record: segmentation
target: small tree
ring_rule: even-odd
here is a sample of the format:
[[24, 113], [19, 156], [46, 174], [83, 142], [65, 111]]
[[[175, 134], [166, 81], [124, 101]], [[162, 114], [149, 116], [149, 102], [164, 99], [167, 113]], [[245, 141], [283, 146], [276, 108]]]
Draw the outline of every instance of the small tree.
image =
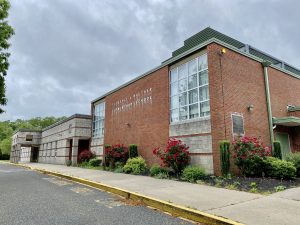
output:
[[[6, 19], [7, 19], [8, 15], [8, 11], [10, 7], [10, 5], [9, 1], [5, 0], [0, 0], [0, 105], [6, 105], [7, 101], [5, 94], [5, 76], [7, 75], [7, 71], [9, 66], [8, 58], [11, 54], [5, 51], [10, 47], [10, 43], [9, 45], [8, 40], [14, 34], [14, 30], [13, 29], [8, 23]], [[4, 111], [1, 107], [0, 109], [0, 113], [4, 112]]]
[[189, 150], [188, 152], [189, 147], [184, 144], [181, 140], [173, 139], [169, 139], [166, 147], [165, 150], [161, 150], [160, 148], [156, 148], [153, 150], [153, 154], [160, 158], [162, 161], [165, 167], [168, 167], [172, 169], [177, 176], [179, 176], [182, 172], [185, 167], [189, 164], [190, 159], [189, 154]]

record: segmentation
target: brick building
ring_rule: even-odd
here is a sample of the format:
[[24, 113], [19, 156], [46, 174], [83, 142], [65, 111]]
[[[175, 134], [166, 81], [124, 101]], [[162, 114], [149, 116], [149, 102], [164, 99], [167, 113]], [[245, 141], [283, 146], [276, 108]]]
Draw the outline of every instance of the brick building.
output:
[[10, 161], [15, 163], [22, 162], [24, 163], [29, 162], [49, 163], [56, 164], [66, 164], [67, 160], [71, 160], [74, 166], [77, 164], [77, 157], [82, 150], [89, 149], [89, 145], [91, 134], [91, 117], [87, 115], [76, 114], [72, 116], [56, 123], [40, 131], [25, 129], [21, 129], [14, 134], [12, 138], [12, 144]]
[[235, 136], [244, 135], [261, 137], [269, 146], [273, 140], [280, 140], [285, 154], [291, 151], [300, 151], [300, 70], [282, 61], [253, 47], [225, 35], [210, 28], [207, 28], [184, 41], [184, 45], [172, 53], [172, 57], [148, 72], [92, 101], [92, 129], [91, 150], [96, 151], [103, 156], [103, 145], [121, 143], [126, 145], [137, 144], [141, 155], [151, 164], [158, 161], [152, 154], [152, 148], [160, 146], [164, 146], [170, 137], [181, 139], [190, 146], [191, 158], [191, 163], [203, 166], [208, 172], [219, 174], [220, 166], [218, 142], [225, 139], [232, 140]]

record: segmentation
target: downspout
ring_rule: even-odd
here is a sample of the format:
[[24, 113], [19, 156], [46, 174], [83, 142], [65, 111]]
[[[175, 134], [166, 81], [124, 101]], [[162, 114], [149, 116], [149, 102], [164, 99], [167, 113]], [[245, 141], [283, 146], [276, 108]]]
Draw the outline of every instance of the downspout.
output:
[[263, 61], [262, 64], [264, 71], [265, 90], [266, 94], [267, 107], [268, 117], [269, 126], [270, 138], [271, 144], [273, 149], [274, 145], [273, 147], [274, 139], [273, 124], [272, 111], [271, 107], [270, 92], [269, 83], [268, 72], [268, 68], [272, 63], [268, 61]]

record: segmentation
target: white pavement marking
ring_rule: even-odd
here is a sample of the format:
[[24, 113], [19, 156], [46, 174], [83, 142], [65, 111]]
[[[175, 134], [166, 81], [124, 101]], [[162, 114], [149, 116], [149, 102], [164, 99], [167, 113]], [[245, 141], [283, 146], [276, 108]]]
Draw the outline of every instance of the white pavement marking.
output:
[[90, 195], [90, 194], [94, 193], [94, 191], [88, 188], [84, 187], [73, 187], [75, 188], [71, 188], [70, 190], [78, 194], [86, 195]]
[[53, 178], [43, 178], [43, 179], [48, 181], [49, 182], [50, 182], [59, 186], [72, 185], [72, 183], [66, 181], [61, 179]]

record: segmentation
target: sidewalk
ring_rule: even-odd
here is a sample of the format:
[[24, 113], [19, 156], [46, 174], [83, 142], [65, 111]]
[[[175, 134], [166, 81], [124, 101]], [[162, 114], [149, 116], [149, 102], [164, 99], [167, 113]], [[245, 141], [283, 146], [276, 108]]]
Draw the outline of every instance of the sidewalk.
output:
[[230, 219], [246, 224], [264, 225], [268, 224], [277, 225], [298, 225], [300, 220], [300, 188], [291, 189], [268, 196], [218, 188], [202, 185], [176, 181], [159, 179], [143, 176], [139, 176], [95, 170], [72, 167], [68, 167], [61, 165], [30, 163], [25, 164], [36, 169], [42, 169], [65, 174], [109, 185], [148, 196], [177, 204], [183, 206], [197, 209], [201, 211]]

